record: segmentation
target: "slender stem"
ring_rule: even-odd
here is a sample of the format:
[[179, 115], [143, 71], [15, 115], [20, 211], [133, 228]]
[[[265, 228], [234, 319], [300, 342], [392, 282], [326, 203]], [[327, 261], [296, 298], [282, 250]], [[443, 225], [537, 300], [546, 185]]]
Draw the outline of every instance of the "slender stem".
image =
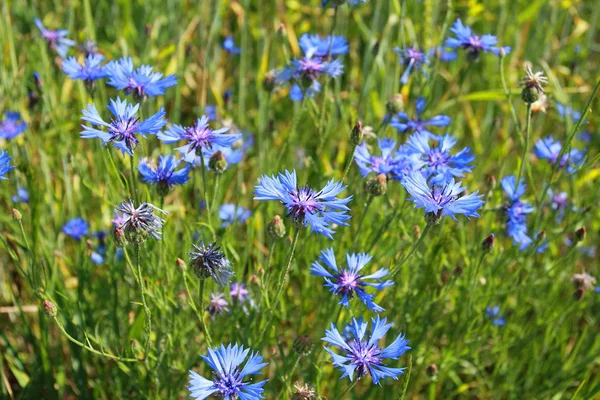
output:
[[[502, 84], [507, 100], [513, 121], [521, 132], [521, 125], [517, 115], [516, 111], [512, 102], [512, 94], [507, 85], [505, 77], [504, 68], [504, 63], [505, 55], [503, 51], [500, 57], [500, 75]], [[522, 142], [522, 137], [521, 140]]]
[[338, 400], [342, 400], [346, 394], [347, 394], [354, 388], [358, 381], [359, 380], [355, 380], [352, 384], [345, 389], [337, 398]]
[[133, 154], [130, 158], [131, 180], [132, 178], [132, 199], [136, 202], [138, 201], [137, 194], [137, 193], [136, 172], [134, 162], [134, 157]]
[[122, 362], [136, 362], [140, 361], [136, 358], [129, 358], [116, 356], [110, 353], [107, 353], [103, 351], [99, 351], [92, 347], [81, 342], [70, 335], [65, 329], [61, 322], [55, 317], [54, 320], [61, 331], [67, 338], [69, 340], [75, 344], [95, 354], [99, 355], [116, 360]]
[[211, 212], [211, 204], [209, 203], [207, 187], [207, 169], [206, 169], [204, 156], [202, 152], [200, 152], [200, 155], [202, 167], [202, 177], [203, 191], [203, 195], [206, 207], [209, 223], [212, 227], [211, 217], [212, 219]]
[[350, 158], [347, 163], [346, 167], [345, 167], [343, 176], [342, 176], [341, 180], [344, 181], [348, 174], [354, 159], [356, 151], [357, 146], [355, 143], [353, 146], [352, 154]]
[[199, 287], [199, 301], [200, 307], [199, 314], [201, 321], [202, 328], [204, 333], [206, 342], [209, 347], [212, 346], [212, 340], [207, 326], [204, 319], [205, 308], [204, 301], [204, 292], [206, 279], [201, 279]]
[[374, 196], [369, 194], [365, 203], [363, 210], [363, 212], [359, 221], [358, 227], [354, 238], [350, 247], [351, 251], [353, 249], [355, 245], [357, 240], [361, 234], [362, 227], [366, 216], [368, 214], [369, 208], [372, 203], [374, 199]]
[[521, 163], [516, 181], [518, 186], [522, 177], [525, 166], [527, 162], [529, 149], [531, 117], [532, 113], [531, 108], [531, 103], [527, 103], [527, 118], [526, 123], [525, 142], [523, 148], [523, 152], [521, 158]]
[[408, 261], [418, 248], [429, 232], [433, 224], [427, 224], [424, 230], [418, 240], [414, 242], [411, 248], [405, 257], [401, 260], [399, 264], [392, 268], [390, 275], [393, 280], [395, 275], [399, 272], [400, 268]]
[[270, 246], [264, 273], [263, 277], [261, 281], [261, 290], [264, 300], [265, 298], [267, 308], [270, 308], [270, 302], [266, 292], [266, 289], [268, 286], [270, 274], [269, 276], [269, 269], [271, 262], [276, 242], [277, 241], [273, 240]]
[[134, 243], [134, 250], [136, 259], [136, 263], [137, 271], [141, 292], [142, 302], [146, 318], [145, 323], [145, 334], [144, 355], [144, 359], [147, 359], [151, 337], [151, 312], [146, 302], [145, 295], [145, 286], [144, 279], [142, 273], [140, 261], [140, 254], [139, 243]]
[[487, 252], [483, 252], [480, 257], [476, 267], [475, 271], [471, 284], [469, 300], [467, 309], [467, 313], [468, 317], [467, 320], [469, 320], [471, 314], [474, 295], [476, 288], [477, 278], [482, 265], [485, 258], [487, 254]]
[[216, 203], [217, 195], [219, 184], [219, 180], [220, 174], [215, 171], [214, 172], [214, 181], [213, 194], [211, 202], [211, 207], [215, 207]]
[[272, 305], [268, 310], [267, 318], [267, 322], [260, 335], [261, 341], [265, 341], [266, 332], [273, 317], [274, 310], [278, 305], [281, 295], [283, 291], [284, 285], [290, 271], [296, 247], [301, 229], [297, 227], [292, 243], [292, 247], [291, 248], [286, 266], [280, 278], [277, 289], [276, 293], [273, 300]]

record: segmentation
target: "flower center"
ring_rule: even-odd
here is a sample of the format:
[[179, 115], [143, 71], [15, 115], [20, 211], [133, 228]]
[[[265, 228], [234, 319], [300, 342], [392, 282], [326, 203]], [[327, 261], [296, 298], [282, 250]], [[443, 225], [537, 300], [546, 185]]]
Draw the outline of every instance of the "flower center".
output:
[[435, 168], [445, 166], [449, 158], [448, 154], [445, 152], [443, 152], [438, 149], [431, 149], [427, 155], [427, 157], [428, 165]]
[[235, 373], [228, 374], [225, 376], [219, 376], [217, 375], [213, 381], [221, 396], [227, 398], [237, 398], [239, 394], [241, 385], [242, 386], [243, 382], [239, 378], [239, 373], [237, 370], [233, 372]]
[[359, 378], [365, 375], [368, 371], [370, 365], [380, 365], [382, 361], [380, 357], [381, 351], [376, 345], [369, 346], [368, 342], [353, 340], [348, 343], [351, 349], [349, 356], [353, 365], [357, 365], [356, 370]]
[[288, 216], [292, 216], [297, 221], [303, 222], [304, 218], [307, 213], [314, 214], [315, 212], [319, 212], [323, 210], [323, 206], [316, 199], [321, 193], [315, 193], [309, 185], [303, 187], [297, 188], [296, 192], [291, 192], [290, 197], [293, 203], [288, 213]]
[[132, 149], [136, 147], [140, 143], [135, 135], [139, 125], [139, 118], [135, 117], [135, 118], [112, 120], [110, 125], [112, 125], [107, 129], [112, 136], [110, 141], [125, 141], [127, 148]]
[[479, 36], [472, 36], [469, 38], [469, 42], [467, 46], [465, 47], [471, 47], [472, 51], [476, 52], [483, 47], [483, 45], [482, 41]]
[[348, 271], [341, 271], [343, 272], [337, 275], [337, 282], [339, 286], [336, 290], [336, 294], [341, 295], [347, 295], [352, 296], [354, 292], [357, 288], [361, 286], [360, 275], [352, 273]]
[[191, 143], [190, 150], [191, 151], [197, 150], [201, 148], [211, 148], [211, 135], [212, 131], [204, 126], [194, 126], [185, 128], [185, 138]]

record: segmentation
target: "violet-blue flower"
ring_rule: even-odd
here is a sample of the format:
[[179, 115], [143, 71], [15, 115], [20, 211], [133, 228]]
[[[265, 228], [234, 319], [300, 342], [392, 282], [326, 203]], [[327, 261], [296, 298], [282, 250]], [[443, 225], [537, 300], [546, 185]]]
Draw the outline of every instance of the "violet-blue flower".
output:
[[405, 112], [401, 112], [392, 117], [391, 120], [390, 125], [396, 129], [401, 133], [408, 132], [421, 132], [433, 135], [433, 133], [429, 131], [430, 127], [444, 127], [450, 125], [451, 121], [450, 117], [446, 115], [438, 115], [426, 120], [422, 119], [421, 116], [425, 108], [426, 102], [425, 98], [421, 97], [417, 99], [416, 106], [416, 114], [414, 118], [410, 118]]
[[578, 121], [581, 117], [581, 112], [575, 110], [570, 106], [563, 105], [562, 103], [557, 102], [556, 105], [557, 110], [560, 116], [564, 118], [569, 118], [574, 122]]
[[233, 54], [239, 54], [241, 53], [241, 49], [235, 45], [235, 44], [234, 40], [232, 36], [227, 36], [224, 40], [222, 44], [223, 47], [228, 53]]
[[10, 165], [10, 162], [12, 158], [5, 150], [1, 150], [0, 153], [0, 180], [7, 180], [6, 175], [6, 174], [14, 168], [14, 166]]
[[349, 52], [349, 48], [348, 41], [342, 36], [332, 36], [322, 37], [318, 35], [304, 34], [299, 38], [299, 46], [307, 57], [315, 56], [320, 57], [336, 56], [346, 54]]
[[402, 84], [406, 84], [411, 73], [416, 70], [423, 70], [425, 66], [429, 64], [429, 54], [423, 51], [417, 47], [408, 47], [405, 49], [401, 49], [397, 47], [393, 51], [399, 54], [404, 65], [405, 69], [400, 81]]
[[[132, 105], [126, 100], [121, 101], [118, 97], [116, 101], [111, 99], [110, 103], [107, 107], [114, 117], [109, 122], [105, 122], [100, 116], [94, 104], [88, 105], [88, 108], [83, 110], [83, 115], [82, 120], [89, 122], [92, 126], [81, 125], [84, 129], [81, 133], [81, 138], [97, 138], [102, 140], [103, 144], [111, 143], [122, 152], [133, 156], [133, 151], [139, 143], [137, 136], [138, 134], [143, 137], [147, 134], [156, 134], [163, 128], [167, 121], [163, 118], [166, 114], [163, 108], [142, 122], [137, 115], [139, 104]], [[104, 127], [106, 132], [97, 128]]]
[[146, 97], [153, 97], [163, 95], [166, 89], [177, 84], [177, 78], [173, 75], [169, 75], [163, 78], [163, 73], [154, 72], [152, 67], [148, 65], [143, 65], [135, 69], [131, 57], [126, 57], [118, 60], [109, 62], [105, 67], [108, 74], [109, 80], [107, 84], [114, 87], [118, 90], [123, 90], [127, 94], [133, 94], [139, 98]]
[[236, 222], [244, 223], [251, 216], [251, 211], [239, 205], [226, 203], [221, 206], [219, 210], [219, 218], [222, 222], [222, 227], [224, 228]]
[[393, 285], [394, 281], [388, 280], [382, 281], [390, 272], [386, 269], [381, 269], [373, 273], [362, 274], [362, 270], [369, 262], [373, 257], [366, 253], [350, 254], [346, 254], [347, 269], [338, 268], [333, 248], [329, 248], [322, 251], [319, 259], [325, 266], [317, 261], [313, 262], [312, 267], [310, 270], [312, 275], [323, 277], [326, 281], [325, 285], [333, 293], [341, 298], [339, 304], [350, 308], [349, 301], [356, 295], [368, 308], [368, 309], [377, 313], [385, 310], [373, 301], [375, 295], [366, 292], [367, 287], [371, 287], [378, 291]]
[[61, 58], [65, 58], [69, 49], [76, 43], [73, 40], [67, 39], [66, 36], [68, 34], [68, 30], [50, 30], [46, 28], [43, 24], [40, 19], [36, 18], [34, 21], [35, 24], [41, 32], [40, 36], [46, 41], [49, 47], [57, 52]]
[[93, 82], [93, 81], [107, 77], [107, 72], [104, 65], [102, 65], [105, 58], [101, 55], [97, 54], [90, 54], [84, 59], [84, 64], [80, 64], [74, 56], [64, 60], [62, 66], [63, 71], [73, 80], [82, 80], [89, 83]]
[[492, 324], [496, 326], [503, 326], [505, 325], [505, 321], [504, 316], [500, 315], [500, 307], [496, 305], [492, 306], [488, 306], [485, 311], [487, 317], [491, 320], [492, 320]]
[[[556, 140], [551, 136], [539, 140], [535, 143], [534, 152], [538, 158], [547, 160], [551, 164], [555, 164], [560, 154], [562, 146], [561, 142]], [[585, 153], [577, 149], [573, 148], [562, 156], [559, 167], [562, 168], [566, 167], [567, 173], [573, 173], [579, 169], [583, 164], [585, 156]]]
[[258, 180], [258, 184], [255, 188], [255, 200], [278, 200], [287, 208], [287, 216], [293, 219], [298, 224], [310, 227], [311, 231], [325, 236], [333, 240], [333, 232], [332, 224], [345, 226], [349, 225], [345, 221], [351, 217], [346, 213], [350, 209], [345, 205], [352, 200], [352, 196], [341, 198], [336, 197], [346, 188], [341, 181], [330, 180], [321, 191], [317, 191], [307, 184], [302, 187], [298, 185], [295, 171], [290, 172], [286, 170], [283, 174], [279, 173], [277, 177], [264, 175]]
[[524, 202], [519, 199], [525, 194], [526, 187], [522, 178], [517, 186], [515, 176], [510, 175], [501, 180], [501, 185], [510, 202], [505, 206], [506, 224], [506, 232], [508, 236], [512, 238], [514, 243], [519, 245], [521, 251], [528, 247], [532, 240], [527, 233], [527, 215], [531, 213], [535, 210], [532, 206]]
[[397, 142], [390, 138], [381, 138], [377, 140], [381, 154], [380, 156], [373, 155], [369, 150], [366, 142], [361, 143], [356, 149], [354, 160], [358, 166], [362, 176], [365, 177], [371, 173], [387, 175], [398, 170], [406, 159], [403, 154], [399, 154], [396, 150]]
[[0, 139], [10, 140], [15, 138], [26, 130], [27, 124], [23, 121], [20, 112], [8, 111], [4, 113], [4, 120], [0, 122]]
[[79, 217], [70, 220], [63, 226], [62, 231], [67, 235], [79, 241], [83, 236], [87, 235], [89, 230], [89, 225], [83, 218]]
[[229, 304], [225, 298], [225, 295], [222, 293], [211, 293], [208, 306], [207, 305], [207, 310], [210, 316], [213, 317], [217, 316], [217, 315], [225, 313], [229, 311]]
[[28, 203], [29, 201], [29, 195], [27, 190], [23, 188], [18, 188], [16, 194], [12, 196], [12, 201], [15, 203]]
[[413, 171], [404, 176], [401, 182], [404, 187], [412, 197], [409, 199], [415, 203], [415, 208], [423, 208], [426, 214], [430, 214], [435, 216], [436, 220], [445, 216], [449, 216], [456, 221], [456, 214], [462, 214], [468, 217], [479, 217], [477, 210], [485, 203], [481, 200], [482, 196], [477, 192], [466, 195], [461, 194], [467, 189], [461, 186], [460, 182], [455, 182], [453, 178], [439, 186], [435, 185], [430, 186], [422, 173], [418, 171]]
[[405, 368], [393, 368], [382, 365], [385, 358], [395, 360], [411, 348], [407, 346], [409, 341], [401, 334], [388, 346], [382, 349], [377, 344], [394, 324], [387, 324], [387, 319], [378, 317], [371, 319], [372, 327], [369, 338], [364, 338], [369, 324], [361, 319], [353, 318], [348, 327], [352, 337], [348, 340], [344, 339], [332, 322], [330, 330], [326, 330], [326, 336], [321, 340], [338, 347], [342, 350], [343, 355], [339, 355], [326, 346], [325, 350], [330, 354], [334, 366], [343, 371], [342, 379], [347, 376], [353, 382], [355, 373], [358, 380], [369, 373], [374, 384], [380, 384], [381, 380], [389, 377], [397, 380], [399, 375], [404, 373]]
[[235, 282], [230, 285], [230, 295], [234, 303], [243, 303], [246, 299], [248, 296], [249, 292], [246, 287], [247, 286], [243, 283]]
[[[470, 56], [477, 57], [482, 50], [484, 53], [491, 52], [496, 55], [499, 55], [501, 48], [497, 47], [498, 41], [496, 37], [490, 34], [485, 34], [480, 36], [472, 32], [471, 28], [464, 25], [460, 19], [457, 19], [450, 30], [455, 34], [456, 38], [451, 37], [446, 39], [445, 44], [446, 47], [455, 48], [462, 48], [468, 51]], [[503, 49], [506, 55], [510, 52], [510, 47], [504, 47]]]
[[181, 161], [170, 155], [166, 156], [159, 156], [159, 161], [158, 165], [154, 167], [148, 164], [147, 159], [142, 159], [138, 167], [138, 170], [142, 176], [142, 180], [153, 185], [157, 184], [164, 189], [168, 189], [175, 185], [184, 185], [189, 179], [190, 166], [186, 164], [181, 169], [177, 170], [177, 168]]
[[[221, 343], [220, 347], [208, 348], [208, 356], [201, 356], [213, 371], [209, 379], [202, 377], [194, 371], [190, 371], [188, 389], [192, 398], [202, 400], [212, 395], [228, 400], [240, 398], [242, 400], [257, 400], [263, 398], [264, 386], [267, 381], [262, 381], [253, 383], [249, 376], [259, 374], [261, 369], [268, 364], [263, 362], [263, 357], [255, 353], [250, 353], [250, 350], [236, 344], [225, 347]], [[247, 361], [242, 365], [247, 358]]]

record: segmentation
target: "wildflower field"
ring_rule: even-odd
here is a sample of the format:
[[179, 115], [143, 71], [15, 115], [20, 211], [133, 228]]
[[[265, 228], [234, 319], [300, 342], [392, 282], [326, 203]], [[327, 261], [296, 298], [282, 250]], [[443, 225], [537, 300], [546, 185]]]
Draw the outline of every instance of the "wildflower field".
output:
[[587, 399], [600, 397], [600, 287], [595, 284], [599, 272], [600, 127], [600, 8], [594, 1], [556, 0], [339, 0], [61, 1], [3, 0], [0, 9], [0, 399], [449, 399]]

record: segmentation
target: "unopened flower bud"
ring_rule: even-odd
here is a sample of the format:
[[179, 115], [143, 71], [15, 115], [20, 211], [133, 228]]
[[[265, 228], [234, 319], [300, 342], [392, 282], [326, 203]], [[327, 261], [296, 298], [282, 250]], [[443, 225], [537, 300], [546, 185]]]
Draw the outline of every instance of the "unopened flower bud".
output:
[[445, 285], [450, 279], [450, 273], [448, 269], [447, 268], [443, 268], [441, 272], [440, 278], [442, 283]]
[[461, 265], [457, 265], [454, 270], [454, 275], [457, 277], [461, 276], [463, 272], [463, 267]]
[[250, 283], [254, 285], [258, 285], [260, 283], [260, 279], [257, 274], [252, 274], [250, 278]]
[[304, 356], [310, 354], [313, 348], [313, 341], [311, 337], [307, 335], [301, 335], [294, 340], [293, 345], [293, 350], [299, 355]]
[[180, 258], [177, 258], [176, 262], [176, 266], [179, 271], [183, 272], [187, 269], [187, 265], [186, 265], [185, 261]]
[[263, 89], [268, 92], [270, 92], [275, 88], [276, 82], [276, 71], [272, 70], [266, 73], [262, 83]]
[[158, 182], [157, 187], [157, 192], [160, 197], [164, 197], [169, 193], [170, 189], [168, 182], [166, 180], [162, 180]]
[[432, 363], [427, 368], [427, 373], [430, 377], [434, 377], [437, 376], [438, 370], [438, 368], [436, 364]]
[[45, 315], [49, 318], [55, 318], [57, 315], [57, 307], [51, 302], [47, 300], [46, 299], [43, 303], [43, 310]]
[[351, 132], [351, 140], [354, 145], [359, 145], [362, 141], [364, 136], [363, 131], [363, 126], [361, 121], [358, 121], [353, 128]]
[[88, 249], [92, 249], [94, 248], [94, 244], [92, 240], [91, 239], [87, 239], [86, 242], [86, 247], [87, 245]]
[[521, 96], [522, 100], [527, 104], [531, 104], [535, 102], [539, 99], [540, 95], [538, 91], [536, 89], [529, 87], [524, 87], [522, 91]]
[[545, 230], [543, 230], [539, 232], [536, 238], [537, 241], [539, 242], [543, 241], [546, 237], [546, 233]]
[[267, 231], [270, 237], [275, 240], [280, 239], [284, 237], [286, 233], [286, 229], [282, 219], [280, 216], [276, 215], [269, 223], [267, 227]]
[[390, 97], [390, 98], [386, 104], [386, 109], [388, 114], [390, 115], [394, 115], [402, 111], [404, 107], [403, 96], [400, 94], [395, 94]]
[[373, 196], [380, 196], [384, 195], [387, 191], [387, 178], [385, 174], [379, 174], [374, 178], [370, 178], [366, 181], [365, 185], [365, 189], [367, 193]]
[[19, 222], [20, 221], [22, 220], [22, 214], [16, 209], [12, 209], [12, 214], [14, 219]]
[[115, 244], [119, 247], [123, 247], [127, 244], [127, 240], [125, 236], [124, 231], [120, 228], [115, 228], [113, 232], [113, 236], [115, 241]]
[[441, 210], [437, 213], [429, 212], [425, 214], [425, 220], [427, 224], [427, 225], [431, 225], [434, 226], [439, 224], [441, 220]]
[[586, 236], [586, 228], [584, 227], [580, 227], [575, 233], [575, 240], [576, 242], [580, 242], [584, 240]]
[[225, 157], [221, 151], [216, 151], [211, 157], [209, 161], [209, 168], [215, 172], [216, 173], [220, 174], [224, 172], [226, 170], [227, 166], [227, 162], [225, 158]]
[[492, 233], [483, 240], [482, 245], [482, 250], [484, 253], [488, 253], [492, 252], [494, 247], [495, 241], [495, 235]]
[[574, 296], [575, 300], [579, 301], [580, 300], [582, 299], [584, 294], [585, 294], [585, 290], [582, 286], [581, 288], [579, 288], [575, 291]]
[[495, 176], [494, 175], [490, 175], [488, 178], [489, 190], [492, 191], [496, 188], [497, 184], [497, 181]]

